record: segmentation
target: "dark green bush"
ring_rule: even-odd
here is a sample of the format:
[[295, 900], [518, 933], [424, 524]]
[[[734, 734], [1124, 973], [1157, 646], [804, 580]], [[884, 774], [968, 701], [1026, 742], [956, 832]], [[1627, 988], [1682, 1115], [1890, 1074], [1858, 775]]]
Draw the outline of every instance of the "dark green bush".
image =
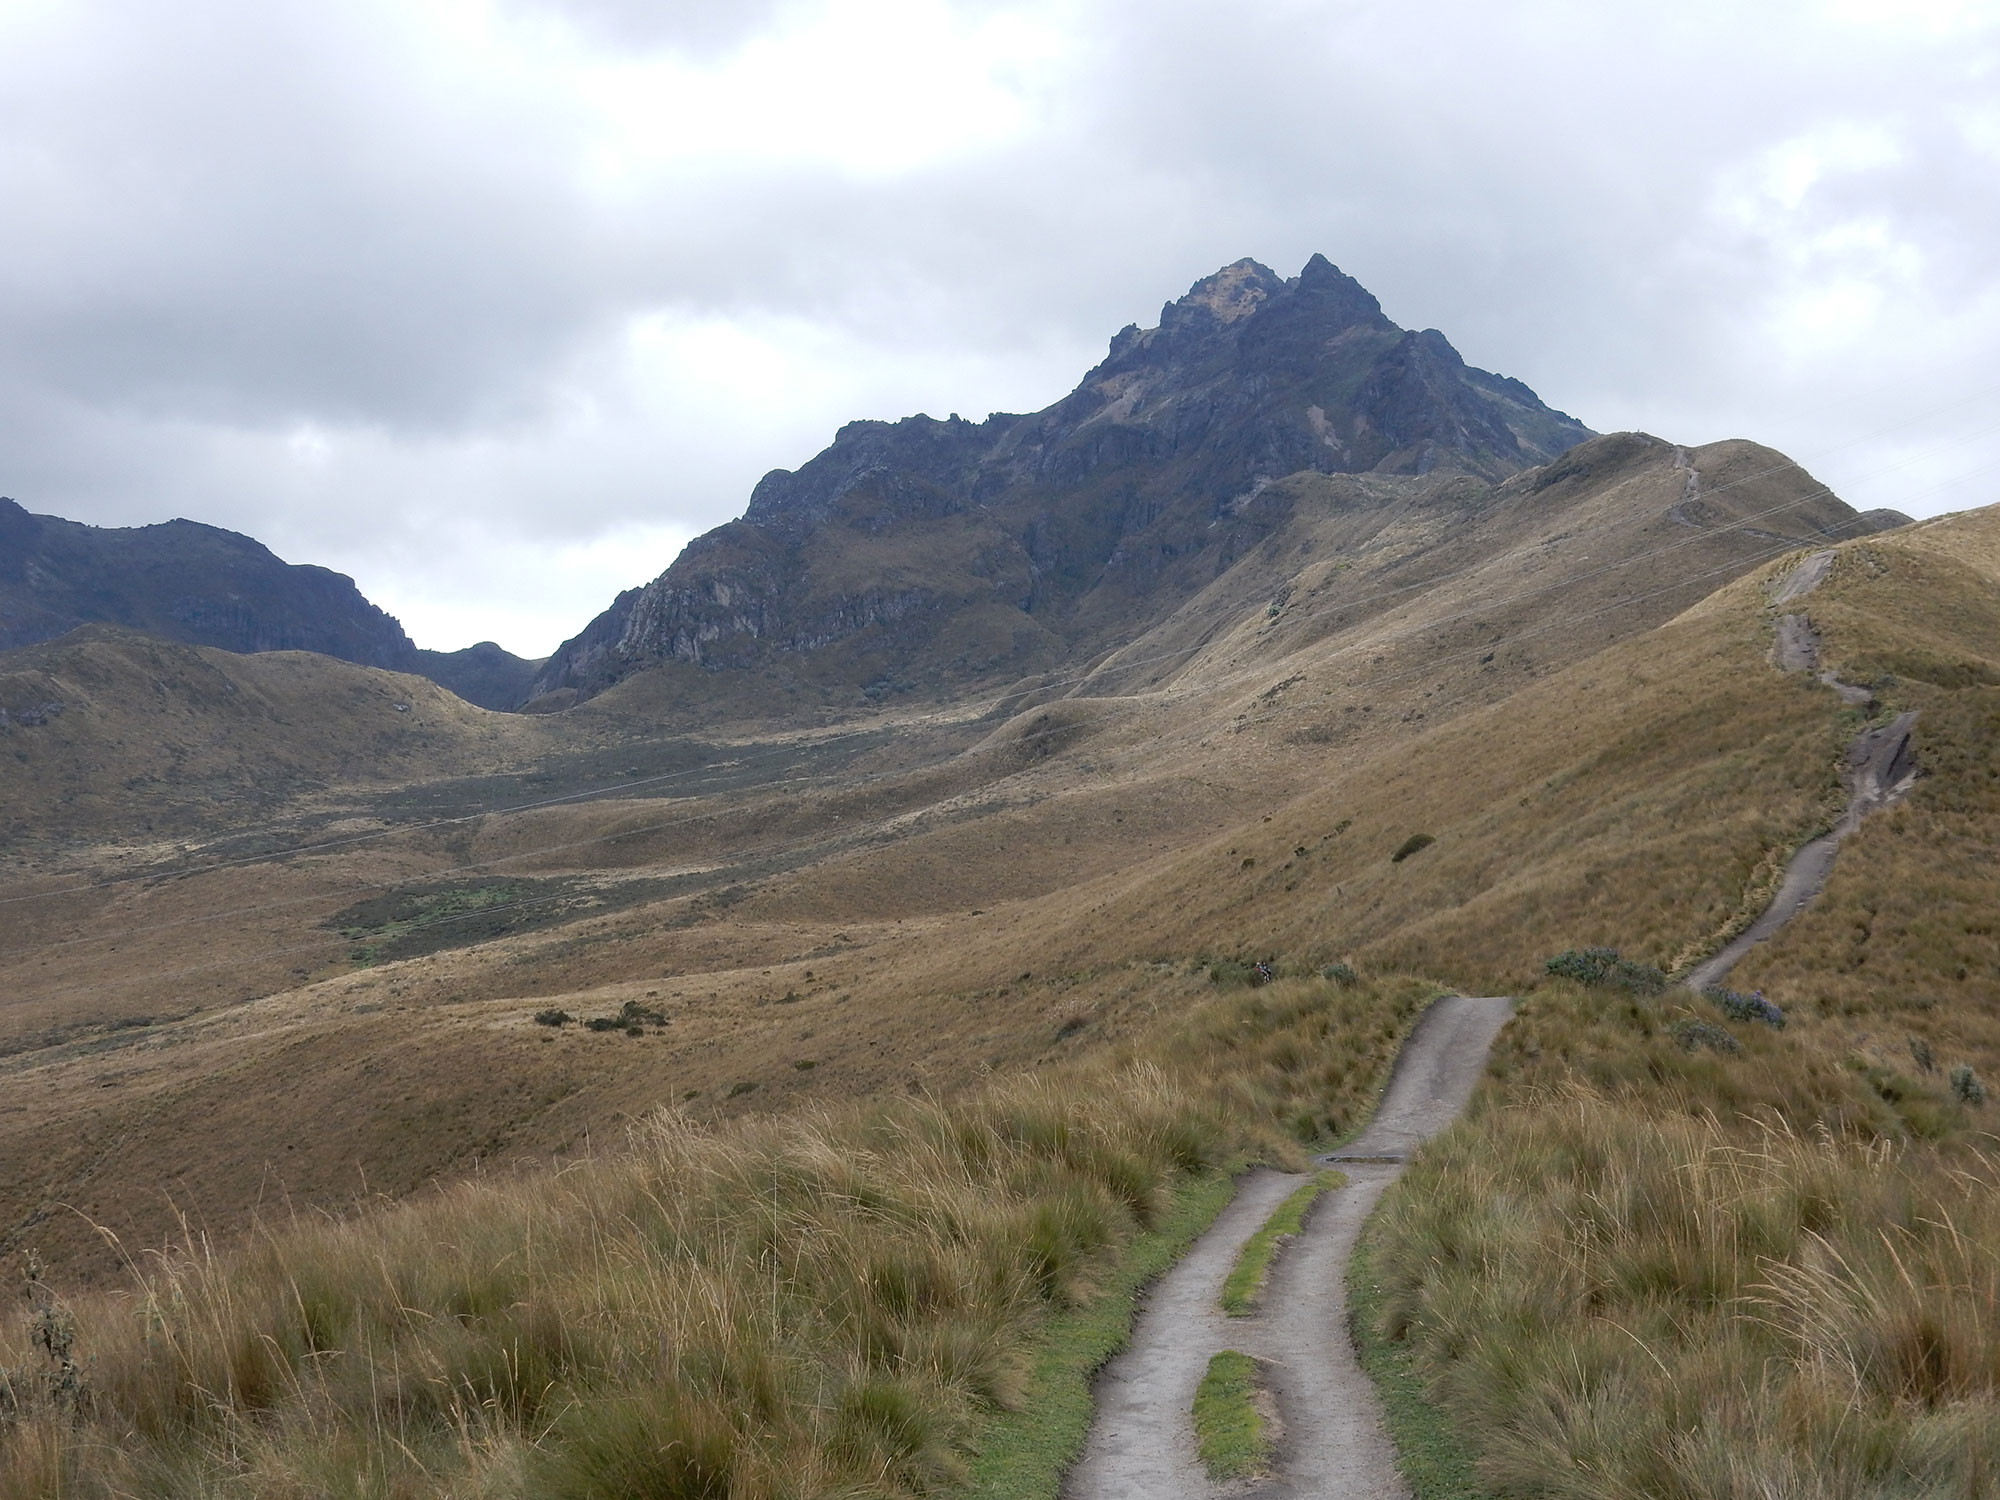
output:
[[644, 1025], [663, 1027], [668, 1023], [664, 1011], [646, 1006], [635, 1000], [626, 1000], [616, 1015], [589, 1018], [582, 1023], [593, 1032], [623, 1031], [630, 1035], [641, 1035]]
[[1430, 846], [1435, 842], [1434, 836], [1424, 833], [1418, 833], [1410, 836], [1392, 855], [1392, 862], [1400, 862]]

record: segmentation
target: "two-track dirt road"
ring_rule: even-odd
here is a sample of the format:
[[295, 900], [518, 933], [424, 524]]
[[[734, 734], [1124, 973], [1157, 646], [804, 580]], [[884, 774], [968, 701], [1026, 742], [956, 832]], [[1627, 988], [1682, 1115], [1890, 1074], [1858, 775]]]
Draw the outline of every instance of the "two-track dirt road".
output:
[[1228, 1319], [1217, 1304], [1220, 1288], [1241, 1245], [1303, 1177], [1270, 1171], [1251, 1173], [1227, 1211], [1150, 1295], [1129, 1348], [1108, 1365], [1097, 1383], [1098, 1415], [1084, 1455], [1069, 1476], [1065, 1493], [1074, 1500], [1203, 1500], [1214, 1491], [1197, 1456], [1189, 1412], [1210, 1355], [1230, 1347], [1269, 1362], [1269, 1383], [1284, 1427], [1275, 1474], [1256, 1488], [1272, 1497], [1398, 1497], [1406, 1495], [1372, 1384], [1358, 1364], [1347, 1330], [1345, 1266], [1364, 1220], [1401, 1169], [1401, 1158], [1458, 1116], [1481, 1075], [1489, 1048], [1512, 1009], [1510, 999], [1450, 996], [1432, 1004], [1404, 1047], [1373, 1123], [1357, 1141], [1326, 1159], [1350, 1174], [1350, 1184], [1320, 1199], [1301, 1236], [1279, 1257], [1258, 1316]]

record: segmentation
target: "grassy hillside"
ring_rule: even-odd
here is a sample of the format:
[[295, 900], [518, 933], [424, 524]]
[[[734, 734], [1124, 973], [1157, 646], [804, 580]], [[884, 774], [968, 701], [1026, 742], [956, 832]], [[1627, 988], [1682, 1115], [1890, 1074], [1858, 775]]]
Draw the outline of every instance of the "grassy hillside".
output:
[[[1304, 476], [1271, 502], [1290, 516], [1157, 630], [1108, 660], [966, 704], [895, 693], [842, 723], [698, 737], [676, 726], [685, 673], [643, 673], [571, 713], [529, 720], [482, 714], [408, 680], [302, 657], [236, 658], [116, 641], [81, 644], [67, 672], [111, 674], [60, 717], [7, 738], [95, 799], [35, 815], [39, 841], [5, 891], [0, 958], [0, 1261], [35, 1249], [79, 1277], [118, 1270], [93, 1222], [154, 1245], [186, 1214], [225, 1238], [274, 1195], [325, 1210], [512, 1162], [563, 1162], [667, 1102], [716, 1119], [914, 1087], [948, 1090], [1126, 1035], [1187, 998], [1153, 961], [1276, 956], [1299, 968], [1345, 953], [1488, 990], [1517, 984], [1544, 952], [1583, 939], [1620, 942], [1665, 962], [1715, 941], [1753, 905], [1786, 849], [1823, 814], [1843, 726], [1829, 693], [1769, 671], [1763, 607], [1752, 586], [1676, 620], [1718, 580], [1845, 522], [1846, 509], [1779, 456], [1742, 442], [1692, 450], [1630, 435], [1587, 443], [1557, 467], [1510, 482]], [[630, 1002], [668, 1017], [636, 1037], [536, 1025], [540, 1010], [607, 1019]], [[190, 830], [136, 844], [129, 830], [171, 793]], [[1401, 863], [1390, 855], [1418, 833], [1436, 841]]]
[[1991, 921], [2000, 903], [2000, 734], [1999, 630], [2000, 516], [1979, 511], [1840, 549], [1830, 580], [1803, 602], [1842, 673], [1873, 682], [1885, 711], [1916, 707], [1922, 780], [1906, 802], [1875, 817], [1845, 844], [1823, 899], [1743, 964], [1730, 983], [1778, 1003], [1787, 1025], [1735, 1024], [1693, 995], [1650, 997], [1546, 983], [1523, 1004], [1475, 1117], [1454, 1131], [1398, 1189], [1379, 1234], [1376, 1265], [1385, 1284], [1381, 1332], [1410, 1349], [1446, 1419], [1469, 1437], [1497, 1494], [1937, 1496], [1990, 1494], [2000, 1461], [2000, 1139], [1986, 1085], [2000, 1076], [2000, 979]]
[[109, 838], [132, 847], [213, 832], [290, 805], [337, 784], [401, 782], [422, 774], [489, 768], [534, 751], [538, 726], [476, 709], [424, 678], [288, 651], [246, 655], [158, 640], [103, 626], [87, 626], [59, 639], [0, 655], [0, 704], [10, 720], [0, 728], [0, 755], [10, 764], [0, 791], [0, 850], [44, 855], [79, 837]]
[[221, 1257], [196, 1242], [143, 1267], [133, 1292], [69, 1303], [38, 1286], [29, 1327], [9, 1329], [0, 1354], [0, 1496], [276, 1497], [329, 1495], [744, 1496], [929, 1493], [959, 1476], [993, 1413], [1023, 1404], [1029, 1341], [1051, 1311], [1083, 1303], [1135, 1234], [1161, 1221], [1178, 1190], [1252, 1153], [1295, 1159], [1297, 1141], [1359, 1116], [1380, 1087], [1399, 1038], [1431, 990], [1410, 981], [1348, 986], [1298, 981], [1201, 1004], [1141, 1047], [961, 1097], [802, 1113], [707, 1133], [672, 1111], [644, 1121], [627, 1152], [557, 1174], [460, 1186], [432, 1200], [338, 1224], [294, 1220]]
[[[1899, 1462], [1947, 1484], [1974, 1472], [1992, 1340], [1957, 1306], [1986, 1284], [1927, 1224], [1985, 1229], [1983, 1111], [1951, 1091], [1954, 1068], [2000, 1078], [1994, 1011], [1994, 517], [1982, 514], [1847, 543], [1804, 609], [1868, 707], [1772, 665], [1768, 582], [1823, 536], [1769, 520], [1822, 498], [1758, 449], [1602, 441], [1568, 471], [1489, 490], [1408, 482], [1389, 504], [1317, 479], [1300, 522], [1238, 560], [1144, 646], [974, 704], [887, 699], [853, 722], [701, 738], [659, 721], [673, 684], [637, 678], [569, 715], [509, 721], [384, 673], [85, 638], [15, 667], [13, 707], [48, 692], [75, 706], [0, 738], [49, 807], [0, 892], [0, 1262], [71, 1293], [101, 1399], [81, 1447], [52, 1419], [6, 1439], [17, 1493], [586, 1493], [625, 1482], [590, 1466], [678, 1423], [723, 1457], [679, 1485], [934, 1488], [949, 1477], [1051, 1303], [1001, 1274], [1048, 1203], [1092, 1203], [1076, 1296], [1187, 1177], [1167, 1124], [1200, 1123], [1202, 1162], [1349, 1127], [1416, 985], [1344, 993], [1309, 977], [1334, 958], [1488, 992], [1522, 990], [1557, 950], [1602, 942], [1670, 970], [1692, 965], [1761, 908], [1789, 852], [1830, 817], [1843, 747], [1867, 717], [1918, 707], [1923, 783], [1848, 843], [1824, 901], [1741, 970], [1792, 1018], [1782, 1034], [1732, 1024], [1703, 1002], [1539, 988], [1530, 998], [1479, 1119], [1411, 1183], [1377, 1254], [1395, 1327], [1498, 1479], [1525, 1490], [1610, 1473], [1632, 1493], [1712, 1493], [1688, 1423], [1747, 1424], [1761, 1378], [1786, 1412], [1740, 1492], [1781, 1492], [1829, 1435], [1830, 1344], [1772, 1343], [1752, 1326], [1780, 1291], [1813, 1316], [1892, 1301], [1890, 1245], [1954, 1327], [1941, 1384], [1885, 1395], [1840, 1481], [1859, 1494]], [[884, 1376], [841, 1281], [889, 1220], [952, 1293], [895, 1315], [907, 1355]], [[60, 1314], [38, 1291], [6, 1363], [46, 1405]], [[1575, 1392], [1541, 1383], [1555, 1344], [1507, 1374], [1528, 1317], [1593, 1352]], [[1525, 1312], [1463, 1269], [1532, 1262], [1539, 1301]], [[807, 1216], [777, 1237], [746, 1177], [777, 1173]], [[198, 809], [212, 819], [140, 841], [133, 808]], [[1215, 1000], [1258, 957], [1278, 962], [1281, 988]], [[151, 1303], [117, 1301], [128, 1261], [157, 1271]], [[695, 1132], [624, 1143], [664, 1105]], [[1722, 1404], [1673, 1407], [1660, 1373]], [[694, 1396], [659, 1394], [685, 1347]], [[1009, 1119], [1050, 1108], [1016, 1155]], [[1611, 1430], [1629, 1388], [1646, 1422]], [[716, 1354], [739, 1330], [753, 1369]]]

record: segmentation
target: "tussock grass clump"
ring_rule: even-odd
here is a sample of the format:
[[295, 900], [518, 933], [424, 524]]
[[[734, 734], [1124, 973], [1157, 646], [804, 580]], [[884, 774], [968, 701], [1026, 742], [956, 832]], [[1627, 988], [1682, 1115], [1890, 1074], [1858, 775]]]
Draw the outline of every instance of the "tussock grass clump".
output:
[[1823, 1028], [1747, 1026], [1733, 1054], [1677, 1046], [1689, 1020], [1672, 1003], [1559, 987], [1532, 996], [1499, 1048], [1506, 1085], [1488, 1089], [1475, 1116], [1436, 1141], [1394, 1191], [1374, 1231], [1372, 1336], [1398, 1344], [1497, 1492], [1575, 1496], [1913, 1496], [1982, 1494], [2000, 1472], [2000, 1160], [1938, 1091], [1852, 1063]]
[[[0, 1496], [352, 1496], [723, 1497], [930, 1493], [956, 1479], [983, 1420], [1020, 1399], [1034, 1335], [1050, 1314], [1088, 1301], [1128, 1244], [1161, 1219], [1181, 1186], [1255, 1153], [1295, 1160], [1294, 1140], [1359, 1116], [1428, 988], [1410, 982], [1342, 987], [1292, 980], [1207, 1004], [1146, 1045], [966, 1096], [751, 1120], [704, 1132], [669, 1111], [647, 1120], [627, 1154], [516, 1182], [460, 1184], [429, 1200], [334, 1223], [286, 1224], [225, 1255], [197, 1243], [158, 1260], [131, 1295], [78, 1301], [73, 1316], [87, 1399], [22, 1408], [0, 1427]], [[0, 1343], [0, 1369], [33, 1365], [27, 1341], [11, 1329]]]

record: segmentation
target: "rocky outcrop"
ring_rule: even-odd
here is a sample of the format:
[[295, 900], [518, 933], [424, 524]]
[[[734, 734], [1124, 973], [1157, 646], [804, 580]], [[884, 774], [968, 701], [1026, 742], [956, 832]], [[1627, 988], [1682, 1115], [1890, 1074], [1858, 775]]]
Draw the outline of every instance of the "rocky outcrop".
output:
[[1469, 367], [1440, 332], [1401, 330], [1366, 289], [1318, 255], [1289, 280], [1248, 259], [1222, 269], [1164, 308], [1155, 328], [1124, 328], [1075, 391], [1038, 414], [848, 423], [825, 450], [796, 471], [773, 471], [755, 487], [744, 516], [698, 539], [654, 582], [624, 596], [547, 662], [535, 689], [572, 702], [654, 662], [681, 662], [717, 671], [765, 663], [775, 654], [850, 650], [858, 673], [898, 671], [919, 660], [950, 676], [989, 670], [1023, 650], [1079, 650], [1132, 626], [1183, 582], [1232, 556], [1269, 526], [1254, 503], [1274, 481], [1306, 470], [1329, 474], [1458, 472], [1497, 480], [1556, 456], [1594, 434], [1516, 381]]

